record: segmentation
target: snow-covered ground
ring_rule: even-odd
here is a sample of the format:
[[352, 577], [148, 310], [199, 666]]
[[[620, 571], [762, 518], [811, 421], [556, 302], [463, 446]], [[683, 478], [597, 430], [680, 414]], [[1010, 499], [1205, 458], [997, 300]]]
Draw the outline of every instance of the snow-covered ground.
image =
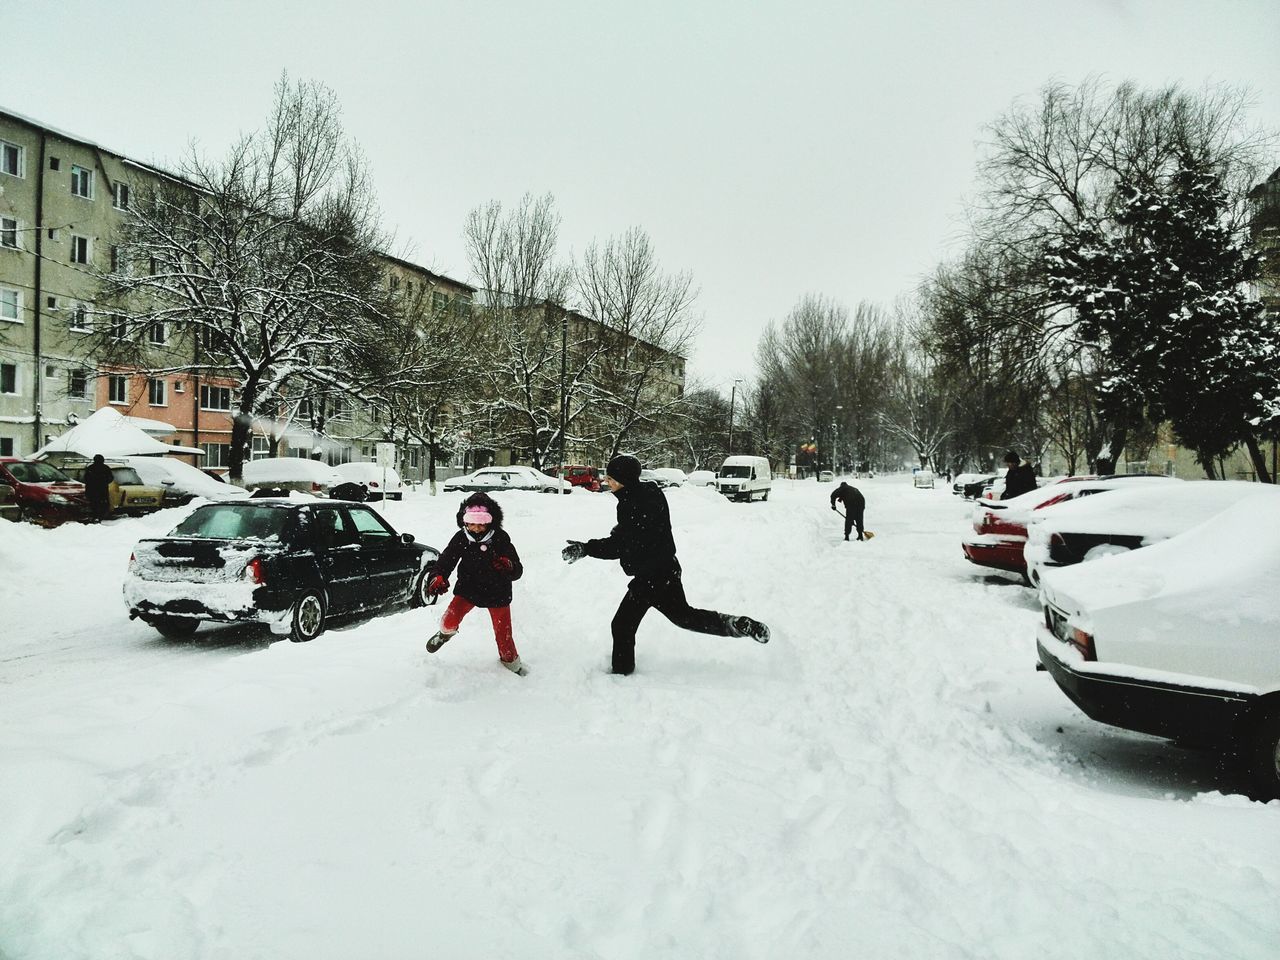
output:
[[[337, 628], [304, 645], [243, 628], [201, 630], [191, 642], [168, 641], [124, 615], [119, 583], [134, 542], [174, 525], [181, 513], [50, 531], [0, 524], [0, 959], [263, 958], [286, 960], [437, 958], [1275, 958], [1280, 944], [1280, 805], [1248, 802], [1208, 757], [1087, 721], [1034, 665], [1035, 594], [1014, 581], [967, 565], [959, 551], [970, 509], [945, 489], [915, 490], [906, 476], [861, 481], [873, 542], [845, 543], [825, 485], [779, 482], [769, 503], [730, 504], [705, 488], [668, 491], [690, 602], [766, 620], [774, 630], [770, 645], [682, 633], [652, 612], [641, 628], [635, 676], [608, 675], [609, 621], [626, 582], [616, 563], [560, 561], [564, 539], [605, 535], [612, 523], [613, 497], [579, 492], [567, 498], [515, 493], [500, 498], [526, 567], [512, 606], [517, 642], [532, 675], [519, 679], [499, 667], [488, 621], [477, 611], [439, 655], [422, 649], [443, 608], [407, 610]], [[397, 527], [442, 547], [460, 497], [415, 495], [380, 507]]]

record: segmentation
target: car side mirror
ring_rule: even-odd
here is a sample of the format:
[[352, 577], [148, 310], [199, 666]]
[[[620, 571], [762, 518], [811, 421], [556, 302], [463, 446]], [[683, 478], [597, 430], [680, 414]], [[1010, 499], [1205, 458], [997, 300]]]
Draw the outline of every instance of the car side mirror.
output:
[[415, 541], [415, 537], [410, 533], [403, 533], [400, 537], [402, 543], [409, 545], [413, 544]]

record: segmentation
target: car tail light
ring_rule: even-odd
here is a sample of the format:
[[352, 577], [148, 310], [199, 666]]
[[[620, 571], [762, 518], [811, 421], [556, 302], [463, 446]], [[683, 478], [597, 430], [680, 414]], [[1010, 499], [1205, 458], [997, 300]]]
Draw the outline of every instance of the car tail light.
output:
[[260, 585], [266, 583], [266, 572], [265, 565], [261, 557], [255, 557], [250, 560], [246, 566], [244, 575], [246, 579]]
[[1094, 645], [1094, 636], [1078, 628], [1071, 628], [1070, 643], [1079, 650], [1085, 661], [1096, 661], [1097, 657]]
[[136, 564], [136, 552], [131, 552], [128, 564], [130, 570], [132, 570]]
[[1071, 499], [1071, 494], [1063, 493], [1049, 499], [1035, 507], [1037, 510], [1045, 508], [1067, 500]]
[[323, 491], [321, 485], [317, 482], [313, 482], [311, 486], [311, 490], [313, 495], [321, 495]]
[[378, 482], [373, 480], [372, 479], [369, 483], [370, 486], [375, 488], [379, 486]]

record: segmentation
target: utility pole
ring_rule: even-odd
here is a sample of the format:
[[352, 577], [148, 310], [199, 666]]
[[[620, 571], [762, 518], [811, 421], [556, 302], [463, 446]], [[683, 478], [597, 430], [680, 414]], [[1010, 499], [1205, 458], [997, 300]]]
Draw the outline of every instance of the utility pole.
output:
[[568, 311], [561, 308], [561, 357], [560, 380], [559, 463], [558, 479], [562, 485], [557, 490], [562, 496], [569, 492], [568, 485], [565, 481], [565, 462], [567, 419], [567, 353]]
[[728, 448], [726, 451], [726, 456], [733, 456], [733, 444], [734, 416], [737, 385], [742, 382], [742, 378], [734, 379], [731, 391], [731, 403], [729, 416], [728, 437]]

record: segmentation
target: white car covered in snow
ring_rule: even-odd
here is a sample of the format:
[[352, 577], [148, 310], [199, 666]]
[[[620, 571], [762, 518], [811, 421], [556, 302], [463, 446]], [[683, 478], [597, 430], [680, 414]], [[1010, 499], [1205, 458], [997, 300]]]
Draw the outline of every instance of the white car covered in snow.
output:
[[384, 468], [373, 462], [349, 462], [333, 468], [344, 480], [366, 486], [368, 500], [379, 500], [383, 499], [400, 500], [403, 496], [403, 484], [397, 471], [393, 468]]
[[715, 486], [716, 478], [715, 472], [710, 470], [696, 470], [689, 473], [687, 480], [688, 484], [692, 486]]
[[245, 488], [252, 491], [266, 488], [301, 492], [320, 497], [328, 497], [333, 489], [347, 481], [333, 468], [321, 461], [294, 457], [279, 457], [253, 460], [242, 465], [242, 480]]
[[[1099, 481], [1111, 490], [1106, 497], [1088, 496], [1055, 505], [1051, 511], [1031, 513], [1025, 517], [1027, 535], [1023, 553], [1029, 580], [1036, 585], [1045, 570], [1142, 548], [1179, 534], [1207, 520], [1245, 498], [1265, 492], [1257, 483], [1241, 481], [1180, 481], [1165, 479], [1158, 483], [1149, 478], [1137, 486], [1126, 486], [1127, 480]], [[1046, 493], [1055, 488], [1045, 488], [1037, 493]], [[1008, 502], [1011, 506], [1023, 498]]]
[[552, 477], [528, 466], [495, 466], [482, 468], [472, 473], [447, 480], [441, 487], [445, 492], [462, 491], [474, 491], [491, 492], [509, 490], [524, 490], [549, 493], [572, 492], [572, 485], [567, 481]]
[[1245, 497], [1200, 525], [1143, 549], [1041, 573], [1041, 590], [1044, 618], [1037, 630], [1039, 660], [1065, 694], [1093, 719], [1130, 730], [1217, 748], [1245, 759], [1260, 796], [1280, 797], [1280, 610], [1275, 595], [1280, 579], [1280, 491], [1258, 486], [1256, 495]]
[[183, 461], [170, 457], [128, 456], [122, 458], [141, 478], [147, 485], [164, 487], [166, 505], [182, 504], [198, 497], [214, 501], [242, 499], [248, 496], [248, 491], [238, 486], [215, 480], [203, 471]]

